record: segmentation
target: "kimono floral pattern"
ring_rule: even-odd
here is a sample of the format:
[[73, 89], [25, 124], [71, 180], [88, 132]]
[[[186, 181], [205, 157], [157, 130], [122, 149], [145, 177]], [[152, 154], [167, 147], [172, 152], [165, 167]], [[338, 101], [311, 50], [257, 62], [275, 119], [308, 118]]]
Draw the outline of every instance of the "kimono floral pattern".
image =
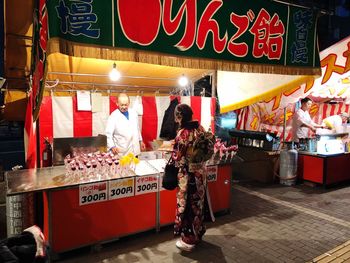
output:
[[206, 189], [206, 170], [205, 163], [190, 163], [191, 155], [193, 152], [189, 150], [192, 146], [195, 139], [195, 133], [204, 131], [204, 129], [200, 126], [196, 129], [188, 129], [184, 128], [179, 131], [175, 139], [174, 151], [172, 157], [175, 161], [175, 165], [179, 167], [178, 178], [177, 205], [174, 229], [174, 234], [181, 237], [184, 242], [188, 244], [195, 244], [199, 242], [206, 231], [203, 221], [204, 217], [204, 201]]

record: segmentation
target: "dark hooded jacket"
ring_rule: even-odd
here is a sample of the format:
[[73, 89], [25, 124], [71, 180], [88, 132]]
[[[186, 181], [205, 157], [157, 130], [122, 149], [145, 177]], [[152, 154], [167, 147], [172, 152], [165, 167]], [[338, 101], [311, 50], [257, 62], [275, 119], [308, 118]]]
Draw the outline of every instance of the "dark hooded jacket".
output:
[[176, 107], [179, 103], [178, 99], [176, 98], [171, 101], [169, 106], [166, 110], [163, 119], [161, 127], [160, 135], [160, 139], [161, 138], [168, 140], [170, 140], [175, 139], [178, 126], [175, 122], [174, 112]]

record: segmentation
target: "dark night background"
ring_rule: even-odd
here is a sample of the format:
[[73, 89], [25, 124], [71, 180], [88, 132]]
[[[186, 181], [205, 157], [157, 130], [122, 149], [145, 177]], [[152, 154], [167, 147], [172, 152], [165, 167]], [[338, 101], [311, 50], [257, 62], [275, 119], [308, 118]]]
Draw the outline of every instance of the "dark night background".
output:
[[282, 1], [309, 7], [310, 7], [320, 11], [324, 11], [324, 14], [319, 17], [318, 24], [318, 30], [317, 28], [318, 35], [319, 49], [321, 51], [334, 44], [340, 40], [350, 35], [350, 0], [320, 0], [316, 1], [310, 0], [293, 0], [291, 1]]

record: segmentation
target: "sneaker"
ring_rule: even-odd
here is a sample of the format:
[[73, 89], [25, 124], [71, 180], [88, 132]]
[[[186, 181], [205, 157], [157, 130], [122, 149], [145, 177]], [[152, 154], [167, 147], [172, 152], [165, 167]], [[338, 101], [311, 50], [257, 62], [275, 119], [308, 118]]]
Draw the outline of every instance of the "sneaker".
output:
[[184, 242], [181, 239], [176, 242], [176, 247], [181, 250], [184, 251], [191, 252], [195, 247], [195, 245], [188, 244]]

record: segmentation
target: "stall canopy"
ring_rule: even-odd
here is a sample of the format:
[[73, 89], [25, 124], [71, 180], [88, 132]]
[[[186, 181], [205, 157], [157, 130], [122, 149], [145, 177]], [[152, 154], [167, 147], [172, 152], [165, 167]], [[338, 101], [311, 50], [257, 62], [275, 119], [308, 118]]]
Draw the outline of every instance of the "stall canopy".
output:
[[[287, 141], [291, 140], [291, 131], [292, 117], [295, 110], [295, 103], [304, 97], [310, 97], [315, 101], [310, 110], [310, 115], [316, 123], [321, 123], [323, 119], [329, 116], [345, 112], [350, 113], [350, 103], [349, 99], [350, 93], [350, 36], [320, 52], [322, 71], [322, 76], [312, 81], [295, 88], [287, 92], [281, 93], [269, 99], [248, 106], [239, 111], [239, 119], [238, 128], [250, 130], [267, 130], [275, 133], [279, 136], [282, 136], [284, 118], [286, 121], [286, 128], [285, 137]], [[286, 112], [284, 115], [284, 108]]]
[[[120, 87], [153, 87], [152, 91], [173, 89], [176, 85], [176, 79], [182, 74], [186, 74], [190, 79], [195, 80], [216, 70], [251, 73], [280, 74], [275, 77], [261, 78], [254, 75], [244, 76], [248, 88], [256, 79], [267, 84], [272, 78], [273, 84], [251, 86], [249, 90], [237, 91], [235, 86], [226, 82], [237, 82], [224, 72], [219, 73], [218, 86], [221, 111], [227, 111], [275, 94], [279, 90], [286, 90], [295, 85], [320, 74], [318, 51], [316, 45], [316, 29], [317, 13], [313, 10], [268, 0], [258, 1], [215, 1], [133, 0], [101, 0], [97, 1], [37, 0], [34, 5], [35, 13], [34, 24], [28, 23], [32, 8], [32, 1], [7, 1], [5, 13], [14, 13], [18, 5], [23, 5], [21, 19], [14, 20], [8, 15], [6, 24], [7, 34], [7, 50], [12, 50], [12, 54], [7, 54], [7, 75], [11, 75], [8, 88], [27, 88], [32, 85], [36, 97], [43, 92], [45, 85], [51, 86], [59, 81], [60, 88], [76, 89], [73, 83], [80, 83], [79, 89], [98, 87], [102, 84], [111, 84], [107, 75], [115, 61], [124, 78], [118, 82]], [[33, 65], [30, 73], [35, 76], [31, 85], [15, 83], [15, 70], [25, 56], [28, 64], [19, 66], [28, 77], [29, 64]], [[14, 47], [19, 45], [11, 42], [18, 34], [25, 35], [24, 41], [28, 42], [33, 28], [34, 44], [24, 43], [26, 54], [19, 54]], [[28, 54], [29, 46], [34, 46], [32, 60]], [[40, 98], [35, 100], [35, 104], [40, 104]]]
[[343, 102], [350, 105], [350, 35], [348, 37], [326, 49], [320, 53], [321, 59], [322, 73], [322, 77], [315, 80], [310, 96], [314, 101], [319, 102]]
[[287, 92], [302, 84], [306, 83], [313, 80], [315, 76], [311, 75], [304, 75], [300, 76], [296, 75], [288, 75], [266, 74], [253, 73], [231, 72], [218, 71], [218, 94], [221, 107], [221, 112], [226, 112], [244, 107], [264, 100], [268, 100], [273, 97], [284, 92]]
[[[320, 73], [318, 51], [316, 47], [316, 22], [317, 14], [312, 10], [272, 1], [200, 1], [192, 0], [188, 1], [158, 0], [138, 1], [124, 0], [76, 1], [55, 0], [46, 2], [48, 17], [43, 15], [44, 21], [48, 18], [47, 71], [46, 79], [52, 83], [57, 79], [68, 87], [72, 87], [71, 82], [108, 83], [107, 75], [114, 62], [125, 77], [119, 85], [135, 86], [174, 87], [176, 78], [183, 73], [193, 79], [198, 78], [212, 70], [258, 73], [259, 84], [273, 82], [269, 85], [251, 85], [256, 75], [241, 76], [248, 80], [240, 86], [247, 86], [249, 91], [245, 90], [240, 93], [227, 83], [237, 82], [237, 75], [233, 74], [233, 78], [223, 77], [224, 72], [219, 72], [218, 81], [219, 98], [222, 111], [226, 111], [251, 102], [273, 95], [278, 91], [285, 91], [302, 83]], [[100, 76], [79, 76], [75, 73], [95, 74]], [[265, 74], [283, 74], [288, 76], [273, 77]], [[249, 97], [242, 97], [242, 93]]]
[[[25, 129], [29, 139], [34, 135], [33, 123], [39, 115], [41, 103], [45, 87], [52, 90], [58, 87], [68, 90], [88, 89], [92, 90], [118, 86], [127, 89], [133, 87], [150, 87], [155, 91], [165, 88], [171, 91], [176, 85], [174, 80], [182, 73], [193, 79], [199, 78], [210, 71], [229, 71], [265, 74], [282, 74], [304, 76], [314, 76], [320, 73], [318, 52], [316, 45], [316, 26], [317, 14], [314, 10], [285, 4], [278, 1], [263, 0], [257, 1], [239, 0], [235, 1], [189, 0], [178, 1], [170, 0], [74, 0], [38, 0], [33, 27], [34, 37], [31, 73], [32, 79], [30, 87]], [[117, 83], [113, 83], [106, 78], [114, 63], [124, 77]], [[292, 86], [279, 82], [276, 88], [286, 90]], [[235, 98], [235, 90], [230, 89], [228, 97]], [[33, 151], [26, 155], [35, 154], [35, 147], [27, 146]], [[290, 82], [296, 83], [295, 79], [285, 78]], [[29, 140], [30, 146], [35, 144]]]
[[[317, 13], [313, 10], [268, 0], [256, 1], [197, 1], [149, 0], [145, 1], [129, 0], [70, 1], [66, 0], [39, 0], [34, 8], [37, 19], [32, 20], [32, 2], [27, 0], [24, 7], [20, 1], [7, 1], [6, 10], [10, 15], [6, 16], [7, 42], [7, 69], [6, 76], [10, 75], [8, 89], [21, 88], [25, 90], [32, 86], [36, 104], [40, 105], [40, 98], [46, 84], [50, 87], [59, 81], [60, 88], [68, 89], [78, 89], [73, 83], [80, 83], [79, 89], [89, 89], [95, 84], [117, 84], [121, 87], [149, 88], [153, 91], [174, 89], [178, 75], [185, 74], [191, 79], [195, 80], [216, 70], [268, 74], [282, 74], [302, 76], [300, 81], [289, 76], [283, 77], [287, 83], [278, 82], [276, 86], [265, 88], [255, 94], [251, 92], [255, 87], [244, 93], [256, 99], [268, 97], [279, 89], [285, 90], [297, 83], [320, 73], [318, 53], [316, 46], [316, 27]], [[232, 87], [222, 88], [219, 80], [219, 97], [222, 110], [232, 109], [232, 105], [238, 101], [241, 107], [244, 101], [251, 103], [252, 99], [242, 98]], [[124, 78], [117, 83], [111, 83], [106, 76], [115, 61]], [[28, 73], [34, 76], [31, 85], [15, 82], [18, 77], [28, 80]], [[14, 44], [9, 43], [20, 34], [25, 36]], [[233, 101], [225, 101], [224, 97], [235, 98], [236, 92], [238, 98]], [[18, 17], [11, 14], [18, 14], [17, 5], [23, 6]], [[32, 30], [34, 34], [34, 43], [30, 43]], [[21, 54], [13, 47], [21, 47]], [[30, 60], [30, 46], [34, 52]], [[26, 65], [18, 64], [26, 58]], [[220, 92], [225, 89], [230, 95]], [[24, 72], [18, 71], [20, 67]]]

